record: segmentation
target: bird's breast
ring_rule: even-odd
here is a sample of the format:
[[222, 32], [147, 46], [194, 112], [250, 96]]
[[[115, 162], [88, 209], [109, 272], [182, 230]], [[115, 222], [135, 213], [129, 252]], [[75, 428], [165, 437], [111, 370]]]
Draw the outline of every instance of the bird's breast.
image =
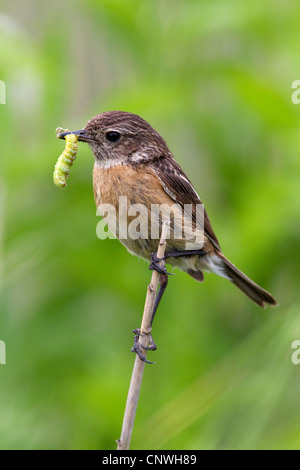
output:
[[[187, 232], [182, 234], [182, 210], [180, 206], [175, 204], [174, 200], [166, 193], [160, 180], [153, 170], [144, 164], [134, 165], [116, 165], [109, 168], [102, 168], [95, 164], [93, 175], [93, 183], [95, 200], [99, 215], [106, 216], [108, 210], [107, 205], [112, 208], [113, 218], [107, 218], [108, 225], [112, 233], [132, 252], [149, 259], [151, 252], [156, 252], [161, 232], [163, 220], [170, 220], [170, 236], [167, 247], [168, 251], [180, 250], [185, 249], [188, 231], [192, 229], [192, 224], [187, 224]], [[180, 264], [181, 260], [176, 257], [173, 264]], [[199, 239], [194, 246], [198, 249]], [[172, 215], [167, 209], [172, 207]], [[125, 232], [121, 229], [126, 226]], [[188, 249], [196, 249], [192, 247]]]
[[[168, 196], [163, 191], [159, 180], [150, 168], [144, 165], [116, 165], [109, 168], [102, 168], [95, 164], [93, 175], [93, 180], [94, 196], [99, 215], [107, 214], [107, 206], [112, 207], [116, 222], [112, 219], [107, 218], [107, 222], [111, 232], [124, 244], [129, 251], [145, 258], [149, 258], [152, 251], [156, 251], [158, 241], [151, 238], [149, 219], [149, 215], [151, 208], [151, 204], [161, 204], [163, 199], [167, 203]], [[129, 236], [131, 228], [146, 231], [143, 237]], [[126, 227], [126, 234], [124, 235], [122, 227]], [[139, 218], [137, 222], [137, 213]]]
[[165, 203], [170, 204], [170, 197], [164, 192], [160, 181], [153, 171], [144, 164], [136, 165], [116, 165], [109, 168], [101, 168], [96, 163], [94, 167], [93, 176], [93, 184], [95, 200], [97, 207], [101, 204], [112, 204], [118, 211], [120, 197], [127, 197], [128, 206], [135, 204], [143, 204], [148, 207], [151, 204], [160, 204]]

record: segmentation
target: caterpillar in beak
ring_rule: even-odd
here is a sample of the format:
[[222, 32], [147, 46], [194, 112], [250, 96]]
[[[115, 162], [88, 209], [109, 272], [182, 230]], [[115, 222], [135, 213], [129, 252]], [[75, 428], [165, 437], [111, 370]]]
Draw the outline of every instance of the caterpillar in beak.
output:
[[[62, 188], [66, 186], [71, 166], [76, 158], [78, 150], [78, 136], [74, 134], [68, 134], [65, 136], [66, 144], [64, 150], [58, 159], [54, 169], [53, 178], [54, 184], [58, 187]], [[56, 136], [59, 137], [59, 135], [65, 132], [68, 132], [68, 130], [60, 128], [56, 128]]]

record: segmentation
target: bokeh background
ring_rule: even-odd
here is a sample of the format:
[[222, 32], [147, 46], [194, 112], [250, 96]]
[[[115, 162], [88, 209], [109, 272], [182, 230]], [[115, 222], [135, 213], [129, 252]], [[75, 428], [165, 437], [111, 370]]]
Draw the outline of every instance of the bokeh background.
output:
[[146, 263], [132, 256], [115, 240], [99, 241], [96, 236], [97, 217], [92, 192], [93, 156], [88, 146], [82, 143], [66, 189], [59, 190], [52, 183], [52, 170], [64, 144], [55, 138], [56, 126], [79, 130], [91, 116], [109, 110], [125, 110], [139, 114], [161, 133], [200, 194], [225, 254], [254, 280], [273, 293], [281, 305], [275, 309], [260, 310], [227, 281], [210, 274], [201, 285], [179, 271], [171, 280], [154, 325], [154, 337], [159, 349], [150, 356], [158, 364], [146, 367], [132, 442], [132, 449], [285, 449], [300, 448], [300, 366], [291, 364], [292, 342], [300, 338], [299, 257], [299, 146], [300, 107], [291, 104], [292, 82], [299, 79], [299, 26], [300, 4], [295, 0], [223, 0], [111, 0], [19, 1], [1, 1], [0, 26], [0, 79], [6, 83], [6, 105], [0, 105], [0, 222], [1, 290], [0, 339], [6, 342], [8, 364], [0, 366], [0, 449], [114, 449], [120, 431], [134, 357], [130, 350], [134, 339], [131, 330], [140, 324], [147, 285], [151, 275]]

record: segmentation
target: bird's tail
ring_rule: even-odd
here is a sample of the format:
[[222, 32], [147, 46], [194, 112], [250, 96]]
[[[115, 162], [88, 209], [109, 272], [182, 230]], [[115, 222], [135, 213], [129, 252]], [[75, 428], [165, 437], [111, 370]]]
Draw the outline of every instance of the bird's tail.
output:
[[218, 252], [218, 256], [222, 259], [223, 263], [223, 267], [229, 279], [232, 282], [253, 301], [261, 307], [265, 308], [265, 304], [269, 304], [274, 306], [278, 304], [277, 303], [273, 296], [265, 290], [255, 283], [243, 273], [234, 266], [222, 253]]

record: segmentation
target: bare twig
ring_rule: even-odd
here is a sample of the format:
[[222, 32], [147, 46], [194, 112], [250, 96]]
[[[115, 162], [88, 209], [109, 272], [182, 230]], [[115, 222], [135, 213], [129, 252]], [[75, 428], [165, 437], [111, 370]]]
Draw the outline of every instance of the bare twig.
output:
[[[129, 450], [131, 438], [133, 428], [140, 391], [145, 363], [136, 355], [131, 381], [128, 394], [120, 439], [117, 441], [118, 445], [117, 450]], [[150, 284], [148, 287], [144, 310], [140, 332], [139, 340], [140, 346], [147, 346], [149, 342], [149, 336], [151, 332], [151, 324], [152, 316], [159, 279], [159, 273], [154, 270], [152, 276]], [[168, 224], [166, 221], [163, 226], [157, 253], [157, 258], [163, 258], [166, 247], [166, 239], [168, 231]], [[160, 261], [160, 265], [164, 266], [164, 261]]]

